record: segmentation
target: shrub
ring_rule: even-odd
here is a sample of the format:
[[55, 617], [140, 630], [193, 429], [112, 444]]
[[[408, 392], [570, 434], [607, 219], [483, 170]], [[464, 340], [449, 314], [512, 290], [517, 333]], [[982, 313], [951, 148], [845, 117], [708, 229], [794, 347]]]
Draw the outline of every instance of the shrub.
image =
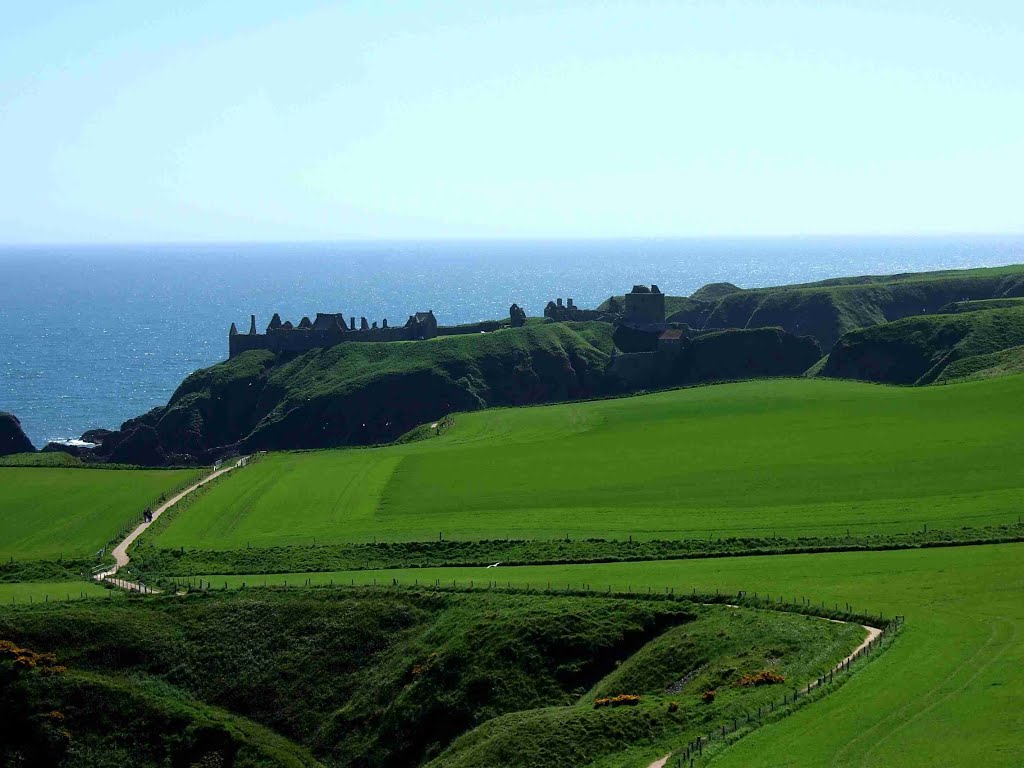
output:
[[594, 702], [594, 709], [606, 706], [616, 707], [619, 706], [636, 706], [640, 701], [640, 696], [631, 694], [623, 694], [616, 696], [596, 699]]
[[669, 703], [668, 708], [669, 713], [674, 713], [678, 711], [679, 707], [678, 703], [674, 701]]
[[769, 685], [782, 683], [786, 680], [783, 676], [771, 670], [763, 670], [752, 675], [745, 675], [737, 682], [741, 686], [756, 686]]

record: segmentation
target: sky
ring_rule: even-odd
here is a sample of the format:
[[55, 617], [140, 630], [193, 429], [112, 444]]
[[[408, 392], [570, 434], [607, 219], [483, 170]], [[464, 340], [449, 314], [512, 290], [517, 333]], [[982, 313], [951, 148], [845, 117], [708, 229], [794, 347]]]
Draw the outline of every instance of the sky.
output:
[[700, 0], [668, 2], [328, 2], [251, 0], [207, 2], [67, 1], [4, 2], [0, 15], [0, 243], [337, 240], [364, 239], [687, 237], [840, 234], [1020, 233], [1024, 151], [1024, 3], [979, 0], [763, 2]]

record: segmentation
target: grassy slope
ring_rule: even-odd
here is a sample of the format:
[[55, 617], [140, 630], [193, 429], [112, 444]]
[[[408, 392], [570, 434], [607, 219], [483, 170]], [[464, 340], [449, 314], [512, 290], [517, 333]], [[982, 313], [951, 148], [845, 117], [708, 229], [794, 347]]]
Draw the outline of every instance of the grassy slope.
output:
[[66, 768], [120, 768], [125, 765], [159, 768], [169, 765], [218, 766], [229, 760], [233, 768], [317, 768], [322, 766], [308, 751], [260, 725], [219, 708], [196, 702], [170, 686], [151, 680], [127, 680], [118, 676], [72, 671], [43, 679], [36, 692], [42, 703], [62, 713], [61, 726], [72, 735], [67, 757], [60, 765]]
[[[570, 765], [629, 765], [639, 757], [643, 762], [693, 738], [700, 729], [779, 699], [782, 689], [770, 686], [754, 689], [739, 687], [738, 678], [770, 669], [785, 678], [790, 686], [802, 684], [837, 664], [867, 633], [859, 626], [794, 615], [787, 616], [767, 611], [735, 611], [721, 606], [700, 620], [668, 631], [633, 655], [572, 707], [551, 707], [510, 714], [487, 722], [454, 743], [450, 749], [430, 764], [434, 768], [472, 768], [483, 765], [523, 768]], [[594, 699], [624, 695], [642, 695], [641, 705], [634, 709], [593, 709]], [[699, 697], [706, 690], [716, 690], [715, 704], [707, 705]], [[670, 701], [680, 707], [676, 713], [666, 711]]]
[[[111, 740], [130, 764], [156, 764], [171, 744], [171, 761], [182, 762], [183, 750], [202, 756], [188, 722], [203, 719], [216, 731], [234, 725], [236, 742], [274, 745], [266, 726], [308, 747], [325, 762], [340, 766], [408, 766], [439, 754], [458, 734], [498, 718], [483, 746], [477, 740], [470, 752], [494, 751], [504, 714], [546, 707], [565, 723], [584, 716], [594, 736], [586, 747], [597, 758], [635, 745], [636, 727], [626, 729], [622, 711], [592, 709], [594, 697], [625, 689], [645, 695], [644, 709], [656, 715], [659, 727], [647, 730], [648, 739], [690, 739], [700, 728], [781, 695], [777, 688], [742, 689], [735, 684], [742, 674], [760, 671], [769, 664], [795, 683], [815, 677], [848, 652], [864, 635], [859, 628], [796, 615], [677, 602], [530, 595], [398, 593], [339, 590], [315, 593], [301, 590], [283, 593], [262, 591], [159, 599], [64, 604], [0, 611], [0, 636], [24, 647], [56, 653], [59, 662], [72, 668], [72, 692], [49, 690], [77, 738], [101, 755], [105, 742], [76, 716], [89, 699], [100, 721], [113, 723]], [[155, 739], [113, 714], [134, 708], [141, 719], [154, 721]], [[551, 752], [542, 732], [527, 728], [520, 751]], [[79, 685], [122, 692], [119, 705], [95, 693], [74, 696]], [[699, 694], [713, 683], [721, 695], [711, 708], [699, 703]], [[683, 689], [668, 695], [664, 688], [696, 669], [700, 671]], [[481, 765], [459, 748], [457, 765]], [[667, 702], [677, 701], [680, 713], [666, 718]], [[641, 663], [619, 665], [641, 649]], [[514, 759], [506, 765], [538, 764]]]
[[656, 537], [798, 535], [884, 532], [1017, 522], [1024, 446], [1019, 439], [1024, 376], [982, 382], [912, 390], [821, 380], [773, 380], [667, 392], [636, 398], [459, 415], [455, 427], [437, 439], [381, 449], [268, 456], [264, 461], [226, 478], [178, 513], [164, 530], [148, 540], [160, 546], [219, 549], [258, 546], [380, 540], [436, 540], [440, 531], [448, 538]]
[[1011, 308], [1018, 308], [1024, 306], [1024, 298], [1018, 297], [1016, 298], [1003, 298], [983, 300], [954, 302], [943, 309], [943, 313], [957, 313], [983, 311], [994, 309]]
[[819, 375], [832, 377], [853, 378], [899, 384], [928, 384], [940, 379], [947, 381], [965, 375], [976, 367], [980, 369], [991, 367], [1003, 368], [1001, 357], [972, 362], [971, 358], [994, 355], [1024, 344], [1024, 304], [1018, 307], [908, 318], [849, 333], [837, 342]]
[[744, 290], [732, 293], [714, 292], [710, 301], [705, 301], [703, 313], [691, 311], [691, 323], [699, 316], [706, 328], [780, 326], [795, 334], [812, 334], [828, 349], [843, 333], [923, 312], [933, 313], [953, 302], [1024, 296], [1024, 265], [1006, 267], [943, 271], [884, 276], [866, 276], [835, 279], [806, 284]]
[[[937, 765], [1017, 766], [1024, 747], [1024, 641], [1024, 544], [949, 549], [739, 558], [725, 560], [628, 563], [487, 569], [475, 568], [309, 574], [312, 583], [389, 581], [396, 577], [403, 583], [457, 580], [461, 583], [494, 579], [521, 585], [566, 584], [663, 589], [670, 584], [678, 591], [750, 590], [794, 599], [805, 596], [828, 603], [849, 601], [854, 607], [907, 616], [907, 627], [894, 647], [826, 699], [741, 741], [714, 764], [723, 768], [735, 766], [878, 765], [928, 768]], [[259, 577], [272, 583], [306, 578], [295, 575]], [[644, 768], [648, 763], [638, 758], [623, 768]], [[238, 584], [247, 577], [225, 577], [229, 584]]]
[[1012, 347], [996, 352], [977, 355], [953, 362], [941, 371], [935, 383], [950, 383], [956, 381], [964, 381], [998, 377], [1024, 372], [1024, 345]]
[[61, 663], [83, 671], [158, 682], [173, 687], [182, 697], [232, 711], [307, 745], [335, 765], [411, 765], [438, 749], [467, 728], [503, 712], [544, 703], [569, 704], [633, 651], [668, 627], [694, 617], [683, 605], [616, 601], [470, 595], [398, 595], [337, 591], [330, 593], [258, 593], [194, 596], [189, 599], [96, 601], [0, 611], [0, 636], [40, 651], [55, 651]]
[[198, 477], [200, 470], [144, 470], [104, 471], [73, 468], [25, 467], [0, 467], [0, 560], [86, 556], [93, 554], [160, 497]]
[[57, 602], [93, 598], [110, 598], [119, 597], [122, 593], [110, 590], [93, 582], [24, 582], [0, 583], [0, 607], [43, 602]]
[[38, 452], [36, 453], [20, 453], [0, 457], [0, 467], [81, 467], [85, 465], [79, 458], [63, 452]]

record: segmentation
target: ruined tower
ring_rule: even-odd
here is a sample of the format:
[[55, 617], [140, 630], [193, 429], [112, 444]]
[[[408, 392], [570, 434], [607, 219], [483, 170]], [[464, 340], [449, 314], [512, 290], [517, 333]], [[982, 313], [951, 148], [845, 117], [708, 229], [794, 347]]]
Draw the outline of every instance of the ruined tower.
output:
[[649, 288], [644, 285], [634, 285], [631, 292], [625, 295], [624, 300], [625, 306], [623, 320], [628, 323], [640, 325], [656, 325], [665, 323], [665, 297], [656, 284]]

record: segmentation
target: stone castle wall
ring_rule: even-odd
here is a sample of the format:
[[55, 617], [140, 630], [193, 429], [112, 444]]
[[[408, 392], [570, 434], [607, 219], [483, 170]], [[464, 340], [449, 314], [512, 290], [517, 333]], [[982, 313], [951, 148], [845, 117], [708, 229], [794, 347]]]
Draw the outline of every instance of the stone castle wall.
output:
[[383, 327], [369, 326], [364, 318], [360, 318], [362, 327], [355, 329], [355, 317], [347, 324], [341, 315], [330, 315], [318, 314], [316, 324], [311, 323], [306, 317], [298, 327], [282, 323], [276, 314], [264, 334], [255, 333], [255, 317], [252, 318], [249, 333], [241, 335], [233, 324], [229, 332], [229, 359], [250, 350], [266, 350], [275, 353], [301, 353], [318, 348], [325, 348], [348, 342], [389, 342], [422, 340], [438, 336], [438, 326], [432, 312], [412, 315], [404, 326], [387, 326], [386, 320]]
[[393, 328], [376, 328], [364, 330], [347, 331], [341, 334], [325, 331], [298, 329], [284, 329], [270, 330], [264, 334], [237, 334], [229, 337], [229, 358], [253, 349], [267, 350], [273, 352], [301, 353], [317, 348], [329, 347], [343, 342], [378, 342], [409, 341], [419, 339], [412, 328], [397, 327]]

